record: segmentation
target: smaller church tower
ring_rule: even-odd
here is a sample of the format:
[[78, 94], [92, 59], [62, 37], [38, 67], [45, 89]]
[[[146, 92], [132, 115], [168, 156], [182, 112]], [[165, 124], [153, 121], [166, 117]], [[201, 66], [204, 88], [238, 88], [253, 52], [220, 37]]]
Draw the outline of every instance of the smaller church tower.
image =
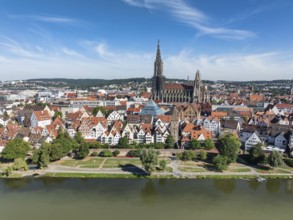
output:
[[202, 100], [202, 95], [204, 94], [201, 94], [202, 82], [200, 77], [200, 73], [198, 69], [195, 76], [194, 85], [193, 98], [193, 102], [196, 103], [200, 103], [204, 100]]
[[160, 46], [160, 42], [158, 41], [156, 57], [156, 59], [154, 63], [154, 74], [152, 78], [152, 97], [155, 101], [157, 99], [162, 100], [162, 94], [164, 87], [165, 78], [163, 74], [163, 62], [161, 58]]

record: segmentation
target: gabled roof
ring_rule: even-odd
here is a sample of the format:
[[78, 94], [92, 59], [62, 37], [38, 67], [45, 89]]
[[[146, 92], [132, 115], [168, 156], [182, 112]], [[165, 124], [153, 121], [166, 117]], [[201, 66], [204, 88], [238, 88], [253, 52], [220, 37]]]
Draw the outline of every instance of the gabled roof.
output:
[[239, 123], [238, 121], [234, 120], [225, 120], [223, 124], [224, 129], [225, 128], [232, 129], [236, 130]]
[[172, 119], [172, 116], [170, 115], [160, 115], [156, 117], [158, 118], [156, 119], [160, 119], [163, 123], [171, 123]]
[[33, 113], [38, 121], [52, 120], [51, 119], [51, 117], [48, 111], [46, 110], [42, 111], [34, 111]]

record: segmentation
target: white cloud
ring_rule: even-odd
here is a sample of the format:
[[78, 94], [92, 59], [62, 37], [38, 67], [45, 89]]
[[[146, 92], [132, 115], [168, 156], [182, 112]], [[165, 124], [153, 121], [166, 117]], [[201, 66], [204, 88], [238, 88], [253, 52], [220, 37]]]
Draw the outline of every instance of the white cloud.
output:
[[243, 80], [261, 80], [284, 79], [292, 79], [293, 65], [287, 57], [286, 53], [269, 52], [271, 53], [242, 54], [223, 54], [210, 56], [206, 55], [201, 55], [197, 57], [192, 56], [190, 53], [182, 53], [177, 56], [171, 56], [166, 59], [165, 66], [166, 72], [172, 72], [170, 77], [175, 77], [177, 72], [183, 76], [193, 78], [197, 69], [199, 69], [202, 73], [202, 78], [209, 80], [236, 80], [234, 81]]
[[173, 17], [177, 19], [177, 21], [188, 25], [198, 30], [200, 35], [209, 35], [218, 38], [224, 39], [228, 39], [241, 40], [249, 38], [256, 37], [255, 33], [251, 31], [245, 30], [232, 29], [223, 27], [215, 27], [209, 24], [209, 17], [199, 10], [189, 5], [183, 0], [171, 0], [173, 1], [167, 0], [121, 0], [131, 6], [139, 7], [143, 7], [149, 9], [156, 9], [165, 10], [170, 13]]
[[[152, 52], [144, 53], [117, 51], [112, 51], [105, 42], [84, 41], [80, 43], [84, 50], [77, 50], [63, 46], [59, 47], [45, 48], [35, 45], [22, 44], [8, 37], [0, 36], [0, 70], [1, 80], [55, 77], [82, 78], [104, 78], [106, 79], [115, 78], [144, 77], [151, 78], [153, 73], [153, 64], [155, 57], [155, 48]], [[293, 54], [273, 51], [272, 52], [252, 53], [248, 54], [234, 53], [211, 55], [195, 55], [191, 49], [180, 51], [178, 54], [168, 55], [163, 54], [164, 68], [164, 73], [167, 78], [193, 78], [198, 68], [202, 73], [203, 79], [212, 80], [265, 80], [278, 79], [282, 78], [287, 79], [292, 78], [293, 68], [292, 60]]]

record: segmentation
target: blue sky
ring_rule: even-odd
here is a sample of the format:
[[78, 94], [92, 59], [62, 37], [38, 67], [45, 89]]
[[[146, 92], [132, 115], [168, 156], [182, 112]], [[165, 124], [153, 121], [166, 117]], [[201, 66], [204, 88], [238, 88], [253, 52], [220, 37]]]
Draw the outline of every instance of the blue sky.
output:
[[160, 39], [162, 56], [164, 63], [164, 75], [169, 78], [193, 78], [198, 68], [201, 72], [203, 79], [214, 80], [255, 80], [292, 79], [293, 73], [293, 0], [85, 0], [0, 0], [0, 80], [6, 80], [53, 77], [78, 78], [106, 78], [151, 77], [153, 73], [153, 64], [155, 57], [157, 40]]

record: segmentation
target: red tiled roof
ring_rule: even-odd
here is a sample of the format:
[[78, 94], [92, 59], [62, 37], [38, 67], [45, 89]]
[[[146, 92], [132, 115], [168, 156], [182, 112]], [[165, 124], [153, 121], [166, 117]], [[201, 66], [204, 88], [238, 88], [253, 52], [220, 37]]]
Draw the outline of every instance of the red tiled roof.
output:
[[38, 121], [42, 121], [49, 120], [51, 119], [50, 115], [47, 110], [43, 111], [34, 111], [33, 113]]

